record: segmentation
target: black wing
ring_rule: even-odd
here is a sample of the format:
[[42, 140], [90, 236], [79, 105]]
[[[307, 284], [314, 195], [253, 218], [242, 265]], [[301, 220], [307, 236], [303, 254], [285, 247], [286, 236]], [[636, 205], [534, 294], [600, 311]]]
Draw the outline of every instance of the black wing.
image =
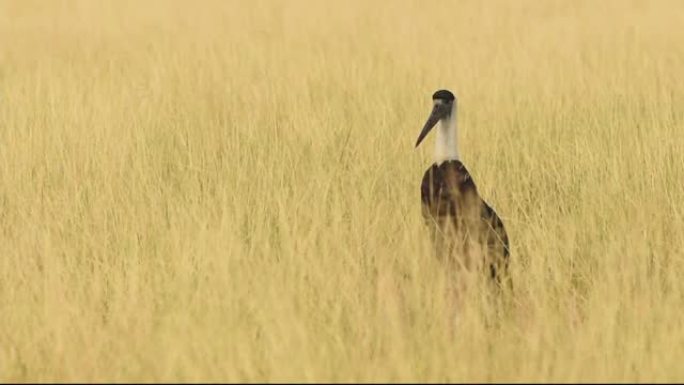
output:
[[495, 259], [490, 266], [492, 277], [499, 279], [499, 272], [507, 270], [509, 255], [509, 241], [503, 222], [497, 214], [478, 194], [476, 185], [465, 166], [458, 160], [444, 161], [441, 165], [433, 164], [424, 174], [421, 185], [421, 197], [423, 209], [423, 215], [427, 223], [434, 225], [443, 230], [444, 226], [452, 225], [457, 228], [466, 221], [468, 217], [475, 218], [479, 217], [484, 226], [484, 237], [490, 254], [502, 256]]
[[486, 202], [483, 201], [482, 218], [488, 228], [487, 241], [490, 252], [498, 254], [501, 253], [502, 258], [495, 260], [490, 266], [490, 270], [491, 276], [499, 281], [502, 275], [507, 275], [508, 271], [510, 255], [510, 248], [509, 239], [503, 222], [497, 214]]

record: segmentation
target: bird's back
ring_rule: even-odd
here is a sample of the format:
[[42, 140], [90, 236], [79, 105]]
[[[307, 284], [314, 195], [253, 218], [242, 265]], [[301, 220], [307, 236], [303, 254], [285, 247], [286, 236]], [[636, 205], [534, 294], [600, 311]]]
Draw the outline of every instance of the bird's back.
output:
[[476, 185], [465, 166], [459, 160], [447, 160], [438, 165], [434, 164], [425, 172], [421, 186], [423, 214], [427, 224], [432, 228], [437, 253], [440, 258], [447, 258], [469, 268], [478, 265], [488, 269], [492, 277], [499, 280], [501, 273], [507, 268], [509, 256], [509, 246], [507, 234], [503, 223], [494, 210], [479, 196]]

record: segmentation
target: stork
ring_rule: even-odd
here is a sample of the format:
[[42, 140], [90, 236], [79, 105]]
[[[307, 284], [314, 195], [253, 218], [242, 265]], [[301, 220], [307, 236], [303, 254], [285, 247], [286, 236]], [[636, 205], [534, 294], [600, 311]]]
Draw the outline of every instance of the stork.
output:
[[431, 228], [437, 256], [441, 259], [445, 259], [455, 266], [466, 270], [483, 269], [496, 283], [501, 284], [507, 274], [509, 257], [509, 240], [503, 223], [495, 211], [480, 197], [474, 180], [459, 157], [457, 131], [457, 100], [449, 90], [438, 90], [433, 95], [433, 108], [416, 142], [416, 148], [439, 122], [435, 146], [435, 163], [430, 166], [424, 174], [421, 185], [422, 213], [427, 225]]

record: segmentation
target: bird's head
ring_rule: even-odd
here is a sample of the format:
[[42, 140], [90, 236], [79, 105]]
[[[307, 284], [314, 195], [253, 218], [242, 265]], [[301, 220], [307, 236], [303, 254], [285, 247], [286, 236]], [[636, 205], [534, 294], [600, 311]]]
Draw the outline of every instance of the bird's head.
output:
[[416, 148], [436, 124], [441, 120], [450, 118], [453, 108], [456, 103], [456, 98], [449, 90], [438, 90], [432, 95], [433, 103], [433, 108], [421, 132], [420, 133], [416, 143]]

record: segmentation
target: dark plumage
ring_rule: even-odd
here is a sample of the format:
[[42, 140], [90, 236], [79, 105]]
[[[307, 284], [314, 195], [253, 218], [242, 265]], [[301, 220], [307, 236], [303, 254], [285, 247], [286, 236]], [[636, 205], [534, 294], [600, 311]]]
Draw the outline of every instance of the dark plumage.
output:
[[500, 283], [507, 270], [509, 259], [509, 240], [503, 223], [494, 210], [479, 196], [476, 185], [465, 166], [458, 160], [447, 160], [438, 165], [434, 164], [424, 173], [421, 186], [421, 195], [424, 220], [432, 228], [437, 253], [440, 258], [446, 257], [452, 262], [471, 268], [480, 263], [472, 258], [481, 258], [491, 277]]
[[433, 100], [442, 100], [446, 102], [450, 102], [454, 100], [455, 100], [455, 96], [450, 91], [446, 90], [437, 90], [433, 95]]

